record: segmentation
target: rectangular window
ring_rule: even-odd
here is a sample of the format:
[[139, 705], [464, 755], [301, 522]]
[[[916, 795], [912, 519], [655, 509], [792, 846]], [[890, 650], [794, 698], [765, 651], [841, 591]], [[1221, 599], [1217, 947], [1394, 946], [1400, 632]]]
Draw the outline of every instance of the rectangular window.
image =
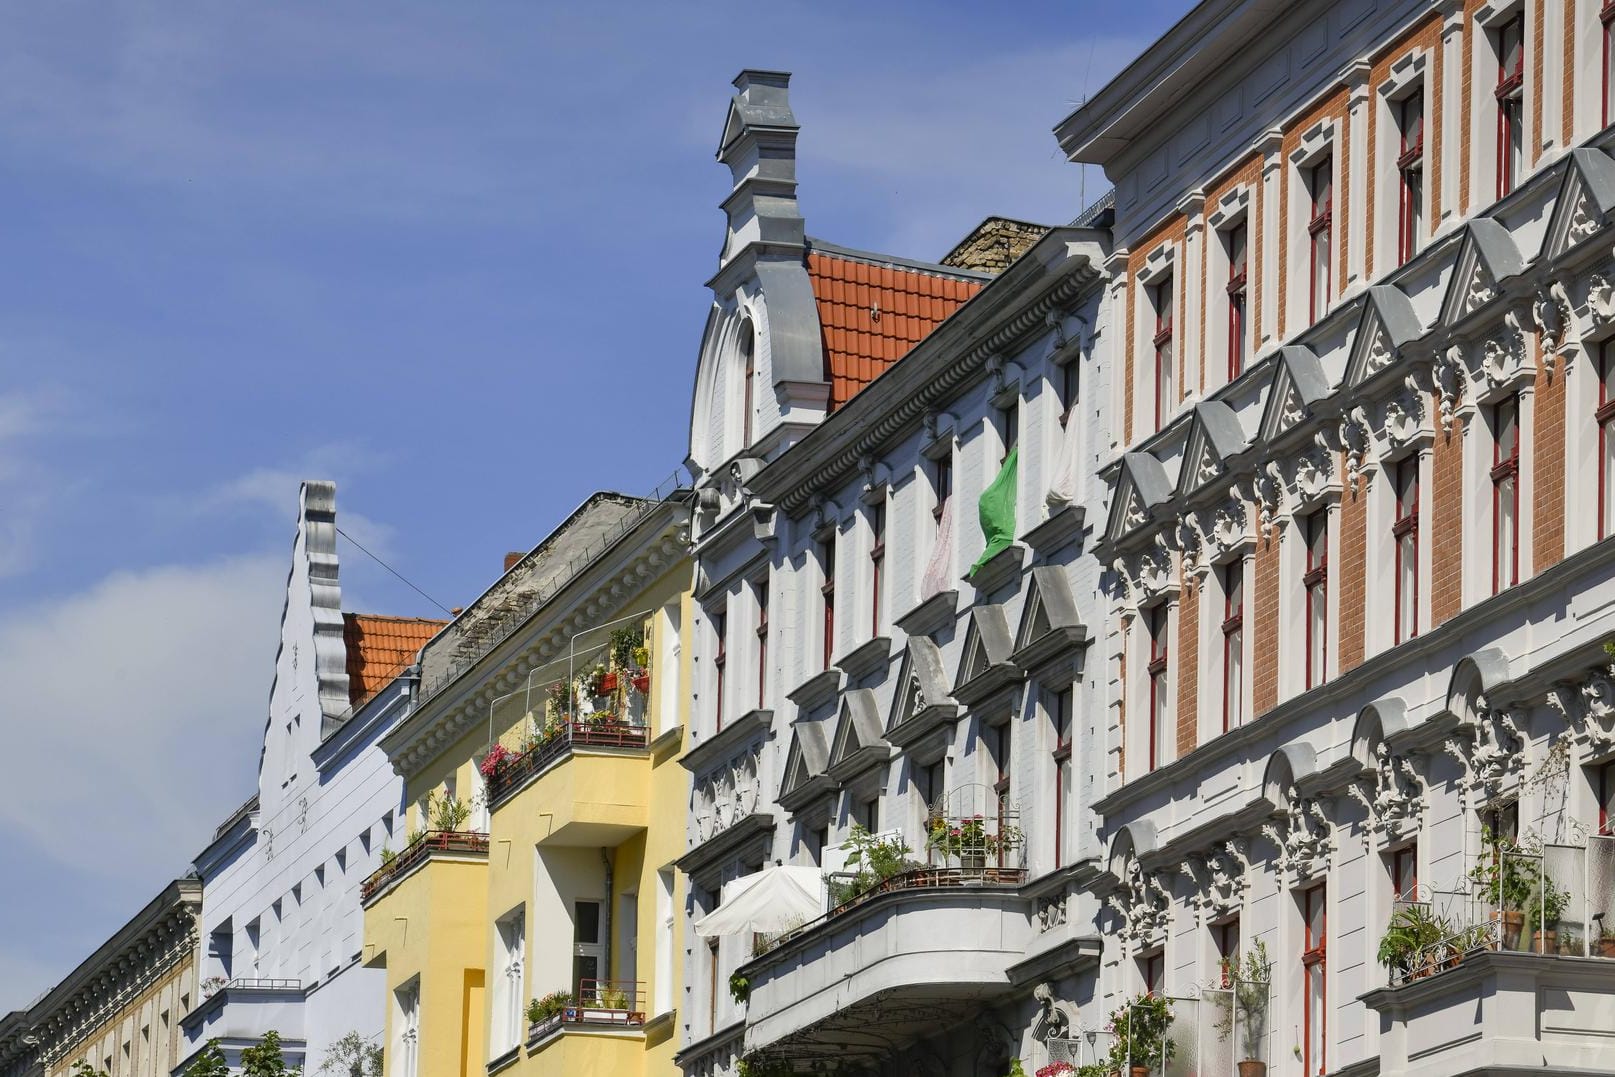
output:
[[1222, 568], [1222, 578], [1224, 597], [1224, 615], [1221, 627], [1223, 642], [1223, 732], [1241, 724], [1243, 715], [1243, 616], [1245, 591], [1242, 561], [1235, 560]]
[[1242, 371], [1246, 353], [1248, 261], [1247, 250], [1247, 225], [1243, 221], [1225, 231], [1225, 242], [1229, 260], [1229, 277], [1226, 290], [1228, 305], [1227, 378], [1231, 381], [1238, 377]]
[[915, 776], [915, 786], [922, 800], [925, 818], [941, 815], [943, 811], [942, 801], [945, 791], [945, 760], [940, 758], [934, 762], [918, 767]]
[[1074, 684], [1054, 694], [1051, 707], [1054, 742], [1053, 754], [1055, 784], [1054, 789], [1054, 866], [1058, 868], [1065, 863], [1065, 820], [1072, 794], [1072, 737], [1075, 689]]
[[836, 583], [835, 540], [833, 536], [820, 543], [820, 560], [822, 576], [821, 594], [822, 600], [823, 637], [822, 641], [823, 669], [829, 670], [832, 661], [835, 642], [835, 589]]
[[1004, 408], [999, 409], [999, 421], [998, 425], [1001, 435], [1002, 454], [1000, 464], [1006, 460], [1010, 452], [1014, 450], [1018, 442], [1018, 401]]
[[1417, 844], [1411, 844], [1390, 853], [1390, 866], [1394, 900], [1404, 902], [1417, 901]]
[[1240, 922], [1237, 917], [1213, 927], [1213, 936], [1218, 958], [1221, 988], [1226, 989], [1232, 988], [1234, 979], [1239, 975]]
[[1168, 608], [1163, 604], [1146, 612], [1146, 622], [1150, 645], [1149, 661], [1147, 668], [1149, 679], [1149, 766], [1152, 770], [1164, 764], [1169, 730], [1170, 700], [1168, 618]]
[[1174, 286], [1173, 278], [1169, 276], [1150, 290], [1156, 318], [1153, 341], [1155, 353], [1155, 427], [1160, 429], [1177, 404], [1175, 382], [1175, 358], [1173, 342]]
[[577, 998], [598, 990], [598, 983], [603, 973], [604, 941], [601, 936], [602, 902], [594, 900], [574, 901], [574, 921], [573, 990]]
[[665, 1014], [674, 1008], [673, 962], [675, 950], [678, 945], [677, 923], [675, 913], [675, 878], [673, 868], [657, 869], [656, 913], [657, 925], [655, 959], [654, 1014]]
[[749, 448], [752, 442], [754, 413], [753, 388], [756, 377], [754, 333], [749, 323], [742, 333], [741, 345], [744, 359], [743, 368], [743, 417], [742, 448]]
[[1607, 127], [1615, 116], [1615, 0], [1610, 0], [1604, 4], [1600, 13], [1602, 46], [1603, 53], [1601, 71], [1602, 86], [1601, 103], [1601, 124]]
[[1500, 402], [1493, 410], [1494, 462], [1492, 466], [1494, 543], [1493, 586], [1495, 594], [1518, 582], [1519, 544], [1519, 442], [1518, 419], [1519, 401], [1517, 395]]
[[1394, 643], [1402, 643], [1418, 634], [1419, 496], [1419, 459], [1410, 455], [1397, 463], [1394, 472], [1395, 516], [1392, 529], [1392, 536], [1395, 549], [1395, 568]]
[[1328, 555], [1328, 509], [1321, 509], [1304, 518], [1303, 526], [1306, 543], [1306, 566], [1303, 581], [1305, 602], [1306, 688], [1311, 688], [1323, 683], [1327, 678], [1328, 637], [1327, 600], [1329, 580]]
[[526, 1027], [523, 1018], [525, 996], [524, 991], [523, 966], [525, 951], [525, 911], [519, 909], [496, 922], [496, 945], [499, 962], [494, 983], [493, 1038], [491, 1057], [496, 1057], [517, 1046], [522, 1040]]
[[1062, 427], [1066, 426], [1079, 398], [1080, 386], [1080, 361], [1074, 358], [1059, 367], [1056, 376], [1059, 390], [1060, 414], [1059, 422]]
[[1608, 762], [1599, 767], [1597, 773], [1597, 834], [1605, 836], [1615, 836], [1615, 762]]
[[712, 624], [716, 641], [716, 647], [713, 660], [715, 675], [715, 687], [714, 730], [722, 730], [724, 723], [725, 713], [728, 616], [727, 611], [712, 616]]
[[871, 572], [871, 638], [880, 636], [882, 628], [882, 591], [884, 584], [884, 563], [886, 548], [886, 506], [883, 500], [870, 508], [871, 542], [870, 552]]
[[1598, 428], [1598, 537], [1602, 539], [1615, 532], [1615, 337], [1599, 344], [1599, 401], [1595, 417]]
[[419, 1033], [420, 981], [418, 977], [394, 991], [395, 1004], [394, 1025], [396, 1031], [394, 1039], [396, 1066], [394, 1072], [400, 1077], [419, 1077]]
[[940, 531], [944, 514], [952, 492], [952, 465], [951, 454], [947, 454], [933, 462], [933, 479], [934, 505], [932, 513]]
[[708, 973], [707, 989], [709, 1012], [708, 1033], [715, 1033], [717, 1029], [718, 1014], [719, 952], [719, 938], [710, 938], [706, 942]]
[[1398, 162], [1400, 195], [1398, 254], [1399, 264], [1408, 262], [1417, 252], [1423, 235], [1424, 148], [1424, 94], [1421, 86], [1396, 104], [1401, 138]]
[[1303, 1073], [1308, 1077], [1326, 1072], [1326, 1050], [1327, 996], [1325, 980], [1326, 972], [1326, 889], [1321, 884], [1305, 891], [1302, 896], [1302, 908], [1305, 932], [1302, 965], [1304, 986]]
[[880, 833], [880, 799], [876, 797], [854, 804], [854, 820], [871, 834]]
[[1499, 839], [1512, 843], [1517, 842], [1519, 831], [1519, 809], [1517, 800], [1486, 809], [1482, 814], [1482, 828]]
[[1315, 322], [1327, 311], [1332, 293], [1332, 157], [1326, 157], [1308, 171], [1307, 182], [1310, 205], [1307, 230], [1309, 238], [1309, 322]]
[[[995, 817], [996, 825], [995, 834], [1001, 834], [1010, 819], [1010, 798], [1012, 787], [1011, 773], [1012, 757], [1012, 722], [1007, 722], [988, 728], [987, 739], [995, 771], [994, 791], [996, 795]], [[996, 849], [998, 866], [1004, 866], [1006, 849], [1000, 846]]]
[[754, 583], [758, 613], [755, 633], [757, 641], [757, 708], [765, 708], [768, 665], [769, 611], [770, 592], [767, 577]]
[[1138, 957], [1138, 966], [1142, 983], [1145, 993], [1154, 995], [1164, 989], [1164, 952], [1159, 949], [1151, 953]]
[[1524, 119], [1523, 96], [1525, 51], [1524, 42], [1524, 16], [1522, 10], [1495, 32], [1499, 69], [1495, 95], [1497, 102], [1497, 197], [1502, 198], [1511, 192], [1518, 181], [1523, 164], [1523, 131]]

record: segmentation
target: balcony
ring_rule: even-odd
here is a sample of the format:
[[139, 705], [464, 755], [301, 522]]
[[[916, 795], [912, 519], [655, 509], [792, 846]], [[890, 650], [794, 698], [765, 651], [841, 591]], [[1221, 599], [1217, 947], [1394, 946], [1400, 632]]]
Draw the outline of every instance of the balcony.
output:
[[586, 718], [577, 720], [550, 720], [519, 754], [491, 754], [483, 765], [494, 826], [502, 838], [514, 834], [529, 845], [614, 847], [647, 828], [650, 796], [649, 731], [642, 723], [605, 718]]
[[542, 1018], [530, 1024], [526, 1045], [526, 1057], [533, 1072], [625, 1074], [643, 1073], [645, 1065], [644, 1026], [646, 1021], [644, 983], [636, 981], [611, 981], [582, 979], [576, 992], [534, 1001], [528, 1015]]
[[643, 725], [614, 720], [584, 720], [561, 722], [524, 752], [508, 755], [485, 771], [490, 810], [496, 808], [530, 779], [579, 749], [593, 749], [645, 751], [649, 744], [649, 730]]
[[389, 862], [385, 863], [361, 884], [361, 901], [366, 907], [431, 860], [470, 861], [486, 861], [488, 850], [488, 836], [482, 833], [454, 831], [427, 831], [419, 836]]
[[175, 1070], [182, 1073], [197, 1053], [211, 1040], [217, 1040], [227, 1060], [235, 1064], [242, 1048], [258, 1044], [271, 1029], [279, 1033], [289, 1064], [300, 1064], [304, 1047], [303, 988], [298, 979], [239, 977], [226, 980], [203, 981], [201, 987], [205, 996], [200, 1004], [179, 1020], [183, 1039], [183, 1060]]

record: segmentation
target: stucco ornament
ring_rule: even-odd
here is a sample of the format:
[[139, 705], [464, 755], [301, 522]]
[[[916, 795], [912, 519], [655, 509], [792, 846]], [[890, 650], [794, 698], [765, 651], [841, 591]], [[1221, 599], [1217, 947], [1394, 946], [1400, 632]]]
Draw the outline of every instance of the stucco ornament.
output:
[[1200, 856], [1191, 856], [1185, 861], [1184, 869], [1195, 886], [1195, 904], [1206, 920], [1216, 920], [1239, 911], [1247, 887], [1249, 864], [1249, 842], [1243, 836], [1217, 842]]
[[1477, 702], [1474, 745], [1467, 761], [1472, 788], [1484, 798], [1497, 795], [1513, 775], [1517, 775], [1523, 763], [1524, 739], [1520, 725], [1525, 716], [1523, 710], [1516, 708], [1490, 708], [1482, 697]]
[[1043, 982], [1034, 987], [1033, 998], [1041, 1009], [1033, 1025], [1031, 1032], [1033, 1038], [1046, 1045], [1050, 1039], [1069, 1039], [1079, 1026], [1080, 1012], [1075, 1004], [1059, 999], [1051, 983]]
[[1561, 682], [1548, 693], [1547, 702], [1551, 708], [1560, 714], [1575, 743], [1583, 749], [1585, 759], [1598, 759], [1615, 752], [1615, 678], [1615, 672], [1608, 668], [1593, 669], [1581, 682]]
[[1375, 746], [1375, 764], [1372, 793], [1369, 806], [1372, 813], [1374, 828], [1388, 840], [1395, 840], [1417, 832], [1424, 798], [1424, 783], [1410, 757], [1392, 753], [1388, 745], [1382, 742]]
[[1301, 797], [1293, 784], [1286, 792], [1287, 806], [1275, 822], [1264, 825], [1263, 831], [1279, 848], [1278, 868], [1296, 882], [1304, 882], [1327, 871], [1329, 857], [1333, 850], [1332, 829], [1316, 799]]
[[1463, 405], [1468, 378], [1462, 348], [1457, 345], [1451, 345], [1441, 353], [1435, 361], [1432, 373], [1435, 390], [1438, 398], [1438, 418], [1444, 435], [1450, 435], [1457, 423], [1459, 408]]
[[1328, 495], [1338, 490], [1338, 472], [1333, 448], [1320, 432], [1314, 439], [1311, 448], [1297, 457], [1294, 466], [1292, 489], [1295, 499], [1302, 506], [1314, 505]]
[[1185, 575], [1202, 576], [1207, 570], [1204, 530], [1209, 524], [1192, 513], [1179, 518], [1175, 526], [1175, 541], [1182, 558], [1182, 568]]
[[1528, 361], [1525, 335], [1514, 312], [1510, 311], [1505, 317], [1502, 332], [1485, 342], [1482, 348], [1481, 374], [1490, 389], [1502, 388], [1526, 374]]
[[1213, 562], [1221, 561], [1235, 554], [1249, 539], [1249, 511], [1245, 501], [1236, 493], [1210, 510], [1204, 521], [1206, 555]]
[[1427, 413], [1424, 394], [1410, 377], [1402, 390], [1383, 405], [1383, 429], [1387, 447], [1393, 450], [1412, 444], [1424, 430]]
[[1164, 537], [1157, 535], [1153, 543], [1138, 554], [1134, 576], [1140, 596], [1140, 601], [1147, 601], [1163, 595], [1170, 591], [1174, 583], [1172, 551], [1166, 546]]
[[1276, 462], [1269, 461], [1255, 472], [1251, 485], [1253, 499], [1258, 511], [1258, 527], [1261, 537], [1265, 539], [1271, 536], [1282, 503], [1283, 485], [1282, 475]]
[[1135, 860], [1129, 863], [1123, 885], [1108, 896], [1107, 903], [1121, 916], [1122, 924], [1117, 933], [1124, 940], [1134, 942], [1140, 949], [1147, 949], [1164, 941], [1169, 918], [1169, 905], [1168, 894], [1156, 874], [1145, 872]]
[[1562, 282], [1552, 281], [1544, 288], [1538, 288], [1533, 301], [1532, 312], [1542, 346], [1542, 362], [1546, 373], [1550, 378], [1554, 375], [1556, 361], [1563, 357], [1567, 363], [1570, 357], [1574, 323], [1570, 298]]
[[1348, 480], [1355, 486], [1365, 474], [1365, 466], [1370, 444], [1369, 424], [1361, 408], [1355, 408], [1341, 419], [1339, 436], [1346, 454], [1345, 463]]
[[1595, 324], [1604, 325], [1615, 319], [1615, 286], [1601, 273], [1594, 273], [1589, 279], [1587, 289], [1587, 302], [1588, 312]]
[[1067, 921], [1068, 894], [1062, 892], [1046, 896], [1039, 899], [1035, 916], [1038, 932], [1042, 933], [1064, 925]]

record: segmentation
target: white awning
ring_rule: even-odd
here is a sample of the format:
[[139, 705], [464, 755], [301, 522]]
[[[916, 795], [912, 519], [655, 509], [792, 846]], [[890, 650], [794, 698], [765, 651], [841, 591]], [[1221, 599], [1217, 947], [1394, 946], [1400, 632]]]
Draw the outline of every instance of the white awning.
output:
[[700, 937], [713, 937], [751, 932], [775, 934], [790, 930], [822, 915], [825, 910], [825, 884], [819, 868], [776, 866], [730, 881], [723, 888], [720, 907], [693, 923], [694, 929]]

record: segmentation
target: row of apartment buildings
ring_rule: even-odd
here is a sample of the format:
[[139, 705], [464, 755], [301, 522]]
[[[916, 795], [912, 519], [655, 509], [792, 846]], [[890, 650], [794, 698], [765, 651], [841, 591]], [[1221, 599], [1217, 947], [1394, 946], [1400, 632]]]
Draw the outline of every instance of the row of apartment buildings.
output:
[[1064, 1065], [1180, 1077], [1615, 1071], [1615, 676], [1605, 642], [1615, 637], [1615, 327], [1614, 10], [1595, 0], [1206, 0], [1055, 129], [1070, 161], [1103, 167], [1115, 190], [1064, 227], [991, 219], [935, 264], [812, 239], [798, 205], [789, 75], [752, 69], [737, 77], [717, 153], [733, 179], [693, 391], [687, 482], [648, 498], [596, 494], [446, 625], [341, 613], [331, 487], [305, 484], [257, 796], [223, 824], [196, 869], [43, 1001], [0, 1023], [0, 1075], [59, 1073], [82, 1058], [116, 1076], [181, 1073], [211, 1039], [233, 1057], [273, 1028], [312, 1072], [347, 1031], [382, 1047], [388, 1077], [543, 1072], [770, 1076], [792, 1072], [1001, 1076]]

